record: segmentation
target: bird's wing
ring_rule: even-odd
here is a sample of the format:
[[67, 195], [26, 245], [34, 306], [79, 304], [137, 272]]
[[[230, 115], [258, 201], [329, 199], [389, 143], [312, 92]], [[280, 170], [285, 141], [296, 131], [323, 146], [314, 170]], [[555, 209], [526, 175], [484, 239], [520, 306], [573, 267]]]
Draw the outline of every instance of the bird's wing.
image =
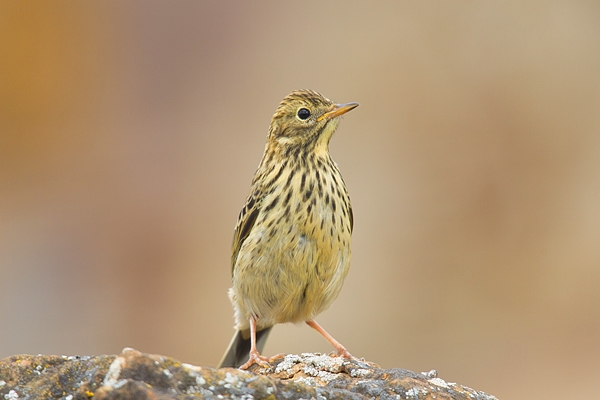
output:
[[353, 226], [354, 220], [353, 215], [353, 211], [351, 206], [349, 202], [348, 207], [348, 211], [350, 222], [350, 233], [354, 232], [353, 231]]
[[248, 236], [258, 217], [260, 210], [260, 204], [263, 197], [261, 191], [255, 190], [248, 197], [245, 204], [240, 213], [237, 222], [234, 232], [234, 235], [232, 247], [232, 276], [234, 270], [238, 254], [243, 243]]

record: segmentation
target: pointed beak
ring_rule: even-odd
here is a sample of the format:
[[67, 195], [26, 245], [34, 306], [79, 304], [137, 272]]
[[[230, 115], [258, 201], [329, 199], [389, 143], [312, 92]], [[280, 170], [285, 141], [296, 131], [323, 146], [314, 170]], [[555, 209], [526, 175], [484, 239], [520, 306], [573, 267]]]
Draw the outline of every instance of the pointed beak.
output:
[[317, 121], [320, 121], [324, 119], [330, 120], [340, 116], [350, 111], [358, 106], [359, 104], [355, 102], [350, 103], [342, 104], [337, 104], [332, 107], [332, 110], [318, 117]]

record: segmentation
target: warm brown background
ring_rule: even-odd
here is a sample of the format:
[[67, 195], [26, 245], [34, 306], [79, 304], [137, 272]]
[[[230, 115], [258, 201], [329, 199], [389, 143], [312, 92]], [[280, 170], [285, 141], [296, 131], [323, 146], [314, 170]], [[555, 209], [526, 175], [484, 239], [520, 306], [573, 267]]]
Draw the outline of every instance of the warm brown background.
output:
[[[312, 88], [339, 102], [358, 101], [362, 105], [346, 117], [331, 144], [351, 193], [355, 214], [354, 257], [350, 274], [340, 297], [318, 320], [354, 353], [385, 366], [423, 371], [438, 369], [442, 378], [483, 390], [504, 399], [597, 398], [600, 387], [600, 10], [597, 2], [484, 3], [478, 2], [301, 3], [251, 2], [1, 2], [0, 8], [0, 358], [17, 353], [74, 354], [118, 353], [125, 345], [202, 365], [216, 365], [232, 334], [232, 311], [226, 295], [230, 277], [229, 252], [233, 227], [263, 149], [268, 123], [279, 101], [294, 88]], [[328, 344], [307, 326], [277, 326], [265, 352], [330, 351]]]

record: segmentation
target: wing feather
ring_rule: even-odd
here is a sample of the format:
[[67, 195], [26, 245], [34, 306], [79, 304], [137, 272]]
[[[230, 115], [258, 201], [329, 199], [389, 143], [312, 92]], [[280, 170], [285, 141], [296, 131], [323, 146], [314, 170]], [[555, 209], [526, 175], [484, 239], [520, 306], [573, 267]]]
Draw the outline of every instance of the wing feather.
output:
[[234, 271], [238, 254], [243, 243], [250, 233], [256, 221], [260, 211], [260, 205], [262, 196], [259, 191], [256, 193], [251, 193], [248, 197], [245, 204], [240, 213], [238, 219], [234, 232], [234, 235], [232, 247], [232, 276]]
[[354, 232], [353, 231], [354, 218], [353, 217], [353, 211], [351, 206], [349, 202], [348, 207], [348, 211], [350, 223], [350, 233]]

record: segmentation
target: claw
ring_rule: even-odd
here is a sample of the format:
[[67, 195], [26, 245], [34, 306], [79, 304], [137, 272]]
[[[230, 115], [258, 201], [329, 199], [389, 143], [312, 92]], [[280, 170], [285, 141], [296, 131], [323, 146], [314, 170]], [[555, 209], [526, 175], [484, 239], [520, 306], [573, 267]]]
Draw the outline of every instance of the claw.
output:
[[239, 367], [240, 370], [246, 370], [253, 365], [256, 364], [264, 368], [269, 368], [271, 367], [269, 358], [264, 356], [261, 356], [258, 351], [254, 350], [251, 350], [249, 354], [249, 359], [246, 363]]

